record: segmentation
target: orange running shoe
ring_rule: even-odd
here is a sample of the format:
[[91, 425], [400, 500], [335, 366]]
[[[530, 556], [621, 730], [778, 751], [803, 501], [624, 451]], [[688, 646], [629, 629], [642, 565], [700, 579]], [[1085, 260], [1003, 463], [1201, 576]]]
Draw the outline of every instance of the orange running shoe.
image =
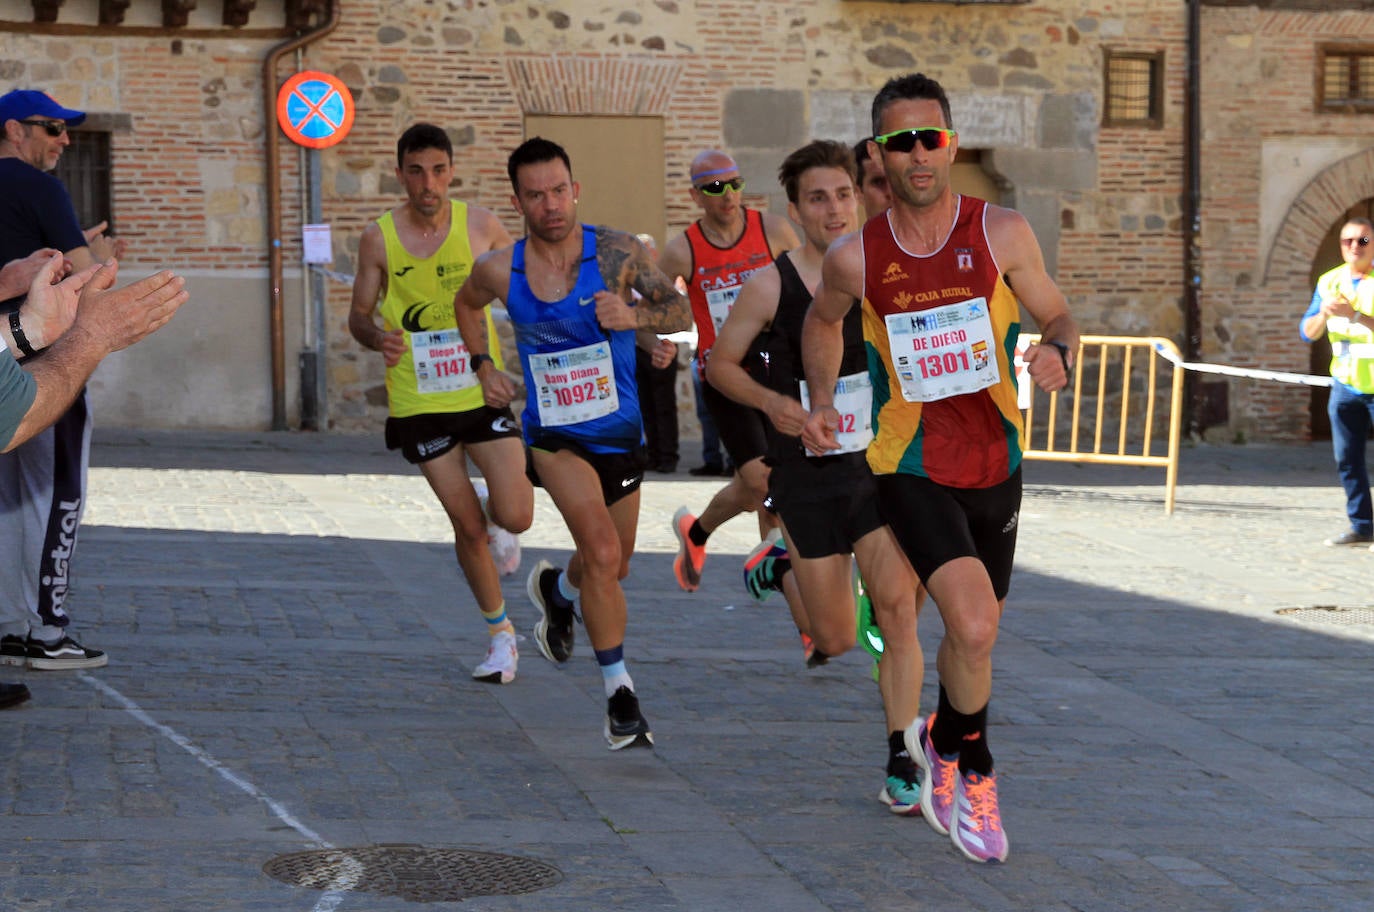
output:
[[804, 657], [805, 663], [807, 668], [815, 668], [827, 664], [829, 659], [828, 655], [818, 649], [810, 636], [802, 632], [800, 635], [803, 646]]
[[698, 517], [690, 513], [685, 506], [678, 508], [673, 517], [673, 530], [679, 542], [679, 550], [673, 564], [674, 574], [679, 585], [684, 591], [693, 592], [699, 588], [705, 557], [705, 546], [692, 543], [688, 532]]

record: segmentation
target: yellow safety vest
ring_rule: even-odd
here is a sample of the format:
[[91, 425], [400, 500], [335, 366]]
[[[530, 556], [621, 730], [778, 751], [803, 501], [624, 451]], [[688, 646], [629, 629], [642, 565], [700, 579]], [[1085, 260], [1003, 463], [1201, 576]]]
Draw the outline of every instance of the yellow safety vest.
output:
[[[1374, 330], [1363, 324], [1342, 318], [1328, 318], [1326, 327], [1333, 354], [1329, 371], [1333, 378], [1364, 394], [1374, 394]], [[1353, 282], [1348, 265], [1344, 264], [1322, 275], [1317, 284], [1317, 292], [1323, 303], [1341, 295], [1351, 302], [1356, 310], [1368, 317], [1374, 317], [1374, 276], [1366, 276], [1357, 285]]]

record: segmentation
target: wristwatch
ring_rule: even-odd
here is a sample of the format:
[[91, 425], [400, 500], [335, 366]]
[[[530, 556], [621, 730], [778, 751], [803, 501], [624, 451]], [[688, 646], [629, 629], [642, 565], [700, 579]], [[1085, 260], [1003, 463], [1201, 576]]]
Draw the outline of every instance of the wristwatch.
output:
[[1058, 350], [1060, 355], [1066, 376], [1071, 375], [1071, 370], [1068, 358], [1069, 347], [1064, 343], [1056, 341], [1049, 341], [1044, 344], [1050, 345]]
[[9, 326], [15, 342], [21, 353], [26, 356], [33, 356], [36, 352], [27, 338], [22, 328], [19, 310], [9, 312]]
[[494, 363], [494, 359], [488, 354], [478, 353], [470, 356], [469, 365], [471, 372], [475, 374], [483, 363]]

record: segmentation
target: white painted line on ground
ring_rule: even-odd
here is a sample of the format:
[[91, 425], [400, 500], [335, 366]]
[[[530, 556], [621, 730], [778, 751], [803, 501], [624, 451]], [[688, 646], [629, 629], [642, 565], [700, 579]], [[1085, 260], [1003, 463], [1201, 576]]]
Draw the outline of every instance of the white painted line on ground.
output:
[[[81, 671], [76, 677], [122, 705], [131, 716], [183, 749], [203, 765], [252, 798], [266, 805], [277, 818], [308, 841], [323, 849], [336, 848], [291, 814], [285, 807], [196, 745], [188, 738], [166, 725], [155, 720], [135, 702], [110, 685]], [[314, 907], [313, 912], [334, 912], [342, 902], [346, 893], [357, 885], [363, 869], [354, 859], [346, 857], [339, 867], [341, 872], [329, 886]]]

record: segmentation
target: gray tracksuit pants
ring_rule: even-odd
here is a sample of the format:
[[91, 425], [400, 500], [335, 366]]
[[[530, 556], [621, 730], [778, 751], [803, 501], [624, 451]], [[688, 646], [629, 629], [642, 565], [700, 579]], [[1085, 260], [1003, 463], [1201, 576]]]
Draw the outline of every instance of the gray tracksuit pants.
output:
[[66, 414], [51, 428], [7, 454], [0, 454], [0, 634], [31, 635], [48, 643], [61, 638], [69, 622], [64, 606], [70, 583], [70, 565], [85, 504], [90, 439], [92, 424], [84, 390]]

